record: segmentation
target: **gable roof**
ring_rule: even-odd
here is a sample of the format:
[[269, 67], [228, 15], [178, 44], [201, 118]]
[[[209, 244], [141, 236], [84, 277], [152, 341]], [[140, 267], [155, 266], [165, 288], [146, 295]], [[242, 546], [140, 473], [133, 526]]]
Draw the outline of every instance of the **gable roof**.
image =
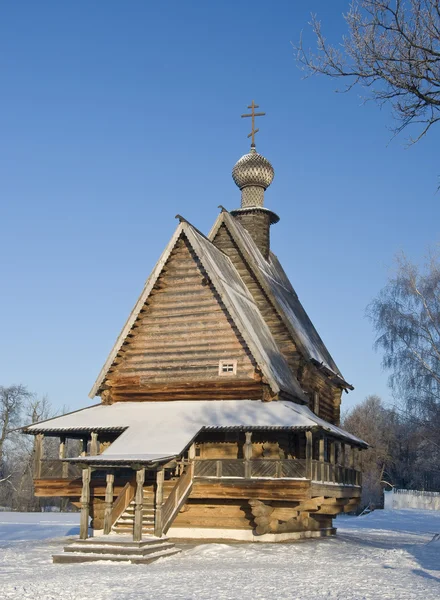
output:
[[304, 356], [335, 375], [346, 388], [354, 389], [345, 380], [303, 307], [296, 293], [275, 254], [270, 252], [268, 261], [264, 258], [248, 231], [229, 213], [223, 208], [208, 236], [212, 242], [220, 227], [224, 224], [232, 237], [261, 286], [271, 301], [290, 333], [294, 341]]
[[61, 434], [70, 432], [103, 431], [122, 431], [121, 435], [100, 455], [77, 458], [78, 461], [105, 464], [132, 461], [152, 462], [171, 458], [180, 455], [189, 446], [200, 431], [214, 429], [290, 429], [303, 430], [320, 428], [340, 439], [364, 447], [368, 446], [364, 441], [334, 425], [330, 424], [313, 414], [306, 406], [283, 400], [268, 402], [257, 400], [198, 400], [194, 401], [156, 402], [123, 402], [106, 405], [101, 404], [25, 427], [24, 432], [32, 434], [41, 433]]
[[200, 261], [230, 316], [248, 347], [267, 382], [274, 393], [283, 392], [306, 402], [307, 400], [299, 384], [280, 351], [252, 296], [229, 258], [201, 233], [186, 221], [182, 220], [148, 279], [140, 296], [106, 361], [89, 395], [92, 399], [98, 392], [121, 347], [131, 330], [141, 310], [148, 298], [169, 257], [179, 238], [184, 235]]

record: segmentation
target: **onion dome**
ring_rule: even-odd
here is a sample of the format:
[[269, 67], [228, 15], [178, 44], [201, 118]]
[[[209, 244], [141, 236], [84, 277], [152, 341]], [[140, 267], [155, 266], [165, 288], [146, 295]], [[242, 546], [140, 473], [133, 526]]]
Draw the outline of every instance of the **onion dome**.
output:
[[250, 152], [239, 159], [232, 170], [232, 176], [236, 185], [241, 189], [250, 186], [255, 186], [260, 187], [266, 190], [272, 182], [274, 177], [274, 170], [270, 162], [252, 147]]

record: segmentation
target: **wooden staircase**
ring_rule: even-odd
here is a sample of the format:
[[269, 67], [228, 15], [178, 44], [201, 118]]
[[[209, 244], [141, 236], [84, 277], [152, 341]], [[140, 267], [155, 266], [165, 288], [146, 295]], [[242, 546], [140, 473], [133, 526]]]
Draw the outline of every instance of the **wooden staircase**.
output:
[[[154, 497], [154, 490], [153, 485], [146, 484], [143, 491], [142, 530], [143, 534], [154, 535], [155, 514]], [[112, 526], [112, 532], [121, 534], [132, 534], [134, 527], [135, 500], [133, 499]], [[173, 478], [164, 482], [164, 501], [166, 500], [176, 484], [177, 479]]]
[[78, 540], [64, 547], [64, 553], [53, 555], [53, 563], [80, 563], [87, 562], [108, 561], [125, 562], [135, 564], [148, 564], [160, 558], [171, 556], [180, 552], [167, 538], [156, 538], [153, 536], [149, 536], [140, 542], [133, 542], [132, 536], [116, 535], [103, 536], [105, 537], [90, 538], [86, 540]]

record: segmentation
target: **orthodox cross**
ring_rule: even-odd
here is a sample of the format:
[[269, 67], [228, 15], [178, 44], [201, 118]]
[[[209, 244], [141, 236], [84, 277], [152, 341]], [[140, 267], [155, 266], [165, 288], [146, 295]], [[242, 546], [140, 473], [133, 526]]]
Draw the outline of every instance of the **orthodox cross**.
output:
[[248, 138], [252, 137], [251, 148], [255, 148], [255, 135], [259, 130], [260, 129], [255, 129], [255, 117], [261, 116], [265, 116], [266, 113], [262, 112], [256, 113], [254, 109], [259, 108], [259, 105], [256, 105], [252, 99], [252, 104], [247, 107], [253, 111], [249, 114], [245, 114], [241, 115], [242, 118], [251, 117], [252, 119], [252, 129], [251, 133], [247, 136]]

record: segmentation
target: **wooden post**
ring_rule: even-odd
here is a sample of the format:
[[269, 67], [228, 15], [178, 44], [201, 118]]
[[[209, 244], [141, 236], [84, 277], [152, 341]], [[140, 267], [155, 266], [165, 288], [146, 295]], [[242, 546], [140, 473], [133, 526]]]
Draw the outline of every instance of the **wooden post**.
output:
[[99, 450], [98, 433], [92, 431], [91, 436], [90, 455], [95, 456], [99, 454]]
[[105, 501], [104, 524], [104, 534], [106, 535], [110, 534], [112, 525], [111, 518], [112, 510], [113, 506], [114, 484], [114, 473], [109, 471], [106, 475], [106, 482]]
[[158, 468], [156, 476], [155, 497], [155, 520], [154, 535], [158, 537], [162, 537], [162, 516], [163, 494], [164, 472], [164, 468]]
[[319, 440], [319, 454], [320, 470], [319, 478], [320, 476], [320, 481], [324, 481], [325, 479], [325, 465], [324, 461], [325, 457], [325, 437], [323, 433], [321, 432]]
[[346, 445], [345, 443], [341, 443], [341, 461], [342, 473], [341, 482], [339, 482], [344, 484], [347, 483], [346, 459]]
[[80, 539], [86, 540], [88, 537], [90, 498], [90, 491], [91, 467], [83, 467], [82, 472], [82, 493], [80, 502], [81, 506], [80, 521]]
[[143, 515], [143, 490], [145, 478], [145, 468], [140, 468], [136, 470], [136, 481], [135, 504], [134, 526], [133, 535], [133, 541], [141, 541], [142, 537]]
[[[59, 452], [59, 459], [62, 461], [66, 456], [66, 437], [61, 435], [60, 439]], [[62, 462], [62, 478], [67, 478], [68, 476], [68, 470], [69, 464], [66, 462]]]
[[34, 466], [34, 479], [40, 479], [41, 477], [42, 461], [44, 450], [43, 444], [44, 440], [44, 434], [39, 433], [35, 437], [35, 443]]
[[87, 454], [88, 439], [87, 438], [83, 438], [82, 441], [82, 447], [81, 456], [86, 456]]
[[250, 461], [252, 458], [252, 432], [246, 432], [245, 435], [244, 457], [245, 459], [245, 478], [250, 479], [252, 474], [251, 473], [251, 465]]
[[194, 442], [189, 448], [188, 451], [188, 459], [190, 460], [194, 460], [196, 456], [196, 447]]
[[306, 431], [305, 435], [306, 435], [306, 450], [305, 454], [306, 462], [306, 478], [312, 479], [312, 461], [313, 439], [313, 435], [312, 431]]
[[332, 441], [329, 441], [330, 447], [330, 463], [331, 475], [330, 480], [335, 483], [336, 479], [336, 443], [334, 440], [330, 440]]

